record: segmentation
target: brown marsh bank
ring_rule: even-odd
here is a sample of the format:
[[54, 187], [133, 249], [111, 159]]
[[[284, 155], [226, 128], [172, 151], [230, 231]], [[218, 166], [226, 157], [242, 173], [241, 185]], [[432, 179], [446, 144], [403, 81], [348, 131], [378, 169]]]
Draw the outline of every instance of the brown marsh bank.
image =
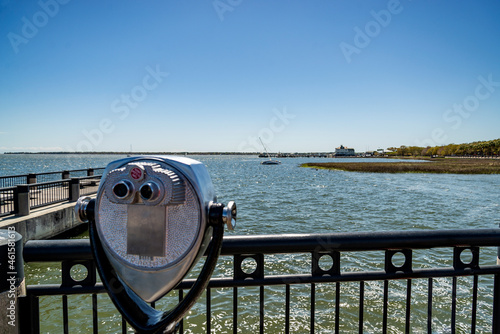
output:
[[349, 162], [305, 163], [300, 166], [303, 167], [327, 169], [359, 172], [382, 173], [436, 173], [459, 174], [500, 174], [500, 160], [496, 159], [466, 159], [446, 158], [444, 159], [435, 159], [423, 161], [373, 162]]

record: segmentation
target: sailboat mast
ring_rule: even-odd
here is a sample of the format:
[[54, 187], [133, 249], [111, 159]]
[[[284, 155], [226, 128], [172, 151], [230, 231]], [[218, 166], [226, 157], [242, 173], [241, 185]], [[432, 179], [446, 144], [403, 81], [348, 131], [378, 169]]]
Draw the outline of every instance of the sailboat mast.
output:
[[271, 158], [267, 150], [265, 145], [263, 143], [260, 137], [259, 138], [259, 139], [262, 145], [263, 146], [266, 153], [269, 159], [271, 160]]

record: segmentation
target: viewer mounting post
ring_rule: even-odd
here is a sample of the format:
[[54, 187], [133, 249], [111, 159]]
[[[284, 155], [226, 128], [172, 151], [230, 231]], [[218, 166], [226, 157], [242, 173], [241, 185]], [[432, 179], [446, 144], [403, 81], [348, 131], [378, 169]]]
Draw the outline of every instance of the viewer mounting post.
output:
[[[95, 199], [80, 197], [75, 208], [75, 215], [89, 224], [89, 236], [97, 270], [112, 301], [128, 323], [139, 333], [174, 333], [180, 322], [204, 291], [217, 262], [221, 247], [225, 223], [230, 230], [235, 228], [236, 206], [232, 201], [226, 205], [216, 202], [215, 191], [206, 167], [199, 162], [188, 158], [157, 156], [141, 156], [127, 158], [110, 163], [105, 171]], [[164, 312], [149, 306], [178, 285], [206, 251], [207, 255], [204, 265], [192, 287], [183, 299], [170, 311]]]

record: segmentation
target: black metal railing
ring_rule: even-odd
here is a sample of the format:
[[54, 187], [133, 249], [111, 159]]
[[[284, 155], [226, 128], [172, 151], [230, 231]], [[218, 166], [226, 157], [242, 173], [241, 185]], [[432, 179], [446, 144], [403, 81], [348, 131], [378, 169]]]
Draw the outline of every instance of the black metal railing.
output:
[[62, 202], [69, 200], [69, 180], [62, 181], [58, 181], [38, 183], [35, 185], [27, 185], [29, 195], [30, 203], [30, 209], [38, 208], [44, 206]]
[[93, 194], [97, 193], [97, 192], [100, 182], [101, 177], [91, 176], [86, 176], [88, 177], [83, 177], [79, 178], [80, 182], [79, 186], [80, 188], [80, 193], [79, 191], [80, 196], [90, 195]]
[[[191, 313], [199, 313], [194, 326], [187, 318], [181, 323], [180, 332], [201, 332], [258, 332], [262, 333], [319, 332], [332, 333], [355, 332], [437, 332], [500, 333], [500, 266], [495, 264], [497, 248], [500, 244], [500, 230], [496, 229], [477, 230], [415, 231], [294, 235], [234, 236], [224, 238], [218, 269], [208, 286], [205, 301], [199, 301]], [[93, 333], [99, 331], [99, 312], [96, 295], [106, 293], [102, 284], [98, 282], [88, 239], [70, 240], [28, 241], [24, 249], [25, 262], [61, 262], [61, 275], [59, 284], [34, 284], [28, 280], [27, 296], [22, 298], [21, 307], [23, 333], [38, 333], [40, 322], [48, 315], [40, 316], [40, 297], [60, 295], [62, 299], [60, 311], [63, 315], [60, 327], [63, 332], [69, 332], [68, 321], [73, 317], [68, 308], [68, 296], [79, 294], [90, 294], [92, 298], [91, 312]], [[73, 280], [70, 270], [77, 265], [85, 266], [88, 276], [78, 281]], [[185, 291], [193, 285], [195, 279], [186, 279], [177, 288], [179, 292], [174, 298], [181, 299]], [[117, 324], [123, 333], [127, 332], [127, 325], [122, 321]], [[298, 256], [303, 259], [295, 264], [293, 256]], [[447, 279], [448, 285], [443, 285], [441, 279]], [[480, 258], [480, 254], [489, 254], [487, 258]], [[274, 309], [282, 307], [282, 314]]]
[[78, 169], [74, 170], [58, 171], [54, 172], [34, 173], [26, 174], [22, 175], [4, 176], [0, 176], [0, 188], [11, 187], [24, 184], [29, 184], [49, 182], [73, 178], [78, 177], [93, 176], [102, 175], [105, 168], [103, 166], [98, 168]]
[[29, 215], [31, 209], [39, 208], [53, 204], [69, 201], [71, 202], [76, 201], [80, 196], [96, 194], [102, 175], [95, 175], [93, 176], [77, 177], [56, 181], [27, 184], [21, 184], [14, 187], [4, 188], [0, 188], [0, 217], [15, 214], [21, 216]]
[[24, 184], [28, 183], [28, 175], [18, 175], [14, 176], [0, 176], [0, 188], [4, 188], [11, 187], [15, 186], [19, 184]]
[[16, 187], [8, 187], [6, 188], [1, 188], [0, 191], [0, 217], [6, 215], [10, 215], [15, 213], [15, 205]]

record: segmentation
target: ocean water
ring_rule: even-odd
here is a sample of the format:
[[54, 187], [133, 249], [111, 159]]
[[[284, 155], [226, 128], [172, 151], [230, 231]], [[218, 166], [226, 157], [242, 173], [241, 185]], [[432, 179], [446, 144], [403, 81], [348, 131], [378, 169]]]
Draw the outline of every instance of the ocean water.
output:
[[[500, 175], [388, 174], [375, 174], [320, 170], [297, 167], [302, 163], [317, 160], [328, 162], [334, 159], [295, 158], [282, 160], [282, 165], [260, 165], [261, 159], [251, 156], [192, 156], [207, 166], [220, 202], [236, 201], [238, 208], [237, 230], [225, 233], [236, 235], [345, 232], [366, 231], [496, 228], [500, 222]], [[0, 175], [7, 175], [105, 166], [109, 161], [124, 157], [113, 155], [0, 155]], [[434, 283], [434, 312], [433, 333], [450, 333], [451, 279], [436, 279]], [[331, 333], [334, 321], [335, 289], [331, 285], [319, 283], [316, 287], [316, 333]], [[232, 333], [232, 289], [213, 289], [212, 294], [212, 325], [214, 333]], [[265, 287], [266, 307], [266, 333], [282, 333], [284, 328], [284, 287]], [[371, 282], [365, 285], [365, 333], [380, 333], [383, 283]], [[258, 288], [240, 288], [239, 326], [241, 334], [258, 331]], [[357, 332], [357, 308], [359, 304], [359, 285], [348, 283], [341, 285], [341, 333]], [[293, 333], [309, 332], [309, 316], [310, 286], [292, 286], [292, 301], [291, 328]], [[266, 274], [307, 273], [310, 269], [310, 255], [266, 255]], [[69, 296], [70, 331], [92, 333], [91, 296]], [[427, 281], [414, 280], [412, 287], [412, 321], [414, 333], [426, 332], [425, 316], [427, 309]], [[405, 282], [391, 282], [389, 332], [395, 334], [404, 330], [404, 310]], [[42, 333], [62, 333], [61, 297], [42, 297], [41, 304]], [[457, 325], [457, 333], [470, 332], [471, 278], [459, 278]], [[374, 252], [366, 254], [342, 253], [343, 270], [355, 271], [381, 269], [383, 254]], [[57, 264], [28, 264], [26, 270], [28, 284], [59, 283], [60, 269]], [[480, 278], [478, 332], [491, 331], [491, 309], [487, 305], [491, 305], [491, 279]], [[119, 332], [121, 319], [106, 295], [99, 295], [99, 331], [105, 333]], [[448, 250], [438, 250], [425, 253], [414, 252], [414, 267], [443, 266], [450, 265], [451, 257]], [[205, 307], [203, 298], [190, 312], [185, 325], [185, 333], [203, 333], [205, 321]], [[232, 275], [232, 259], [221, 257], [215, 276]], [[481, 249], [481, 264], [495, 264], [496, 249]], [[158, 303], [159, 307], [167, 308], [175, 297], [175, 291], [172, 298], [167, 296]], [[367, 159], [367, 163], [378, 159]]]

